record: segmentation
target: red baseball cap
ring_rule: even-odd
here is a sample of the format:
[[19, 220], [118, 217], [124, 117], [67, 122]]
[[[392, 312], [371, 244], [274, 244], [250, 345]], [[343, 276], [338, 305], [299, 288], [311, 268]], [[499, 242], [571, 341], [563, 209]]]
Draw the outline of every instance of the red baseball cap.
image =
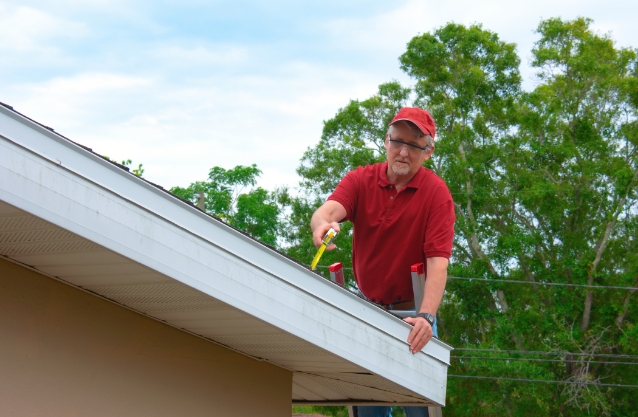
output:
[[434, 120], [428, 111], [414, 107], [404, 107], [398, 112], [390, 123], [390, 126], [398, 121], [409, 121], [413, 123], [425, 134], [429, 134], [434, 140], [436, 132], [436, 126]]

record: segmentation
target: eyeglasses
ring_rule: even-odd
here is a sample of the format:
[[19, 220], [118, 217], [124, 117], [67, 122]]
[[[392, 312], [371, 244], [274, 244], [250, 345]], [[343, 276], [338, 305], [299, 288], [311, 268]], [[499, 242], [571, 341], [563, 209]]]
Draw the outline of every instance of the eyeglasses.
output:
[[398, 140], [392, 139], [391, 136], [388, 136], [388, 140], [392, 148], [396, 150], [400, 150], [406, 147], [409, 153], [416, 154], [427, 150], [428, 148], [427, 146], [423, 147], [414, 144], [408, 143]]

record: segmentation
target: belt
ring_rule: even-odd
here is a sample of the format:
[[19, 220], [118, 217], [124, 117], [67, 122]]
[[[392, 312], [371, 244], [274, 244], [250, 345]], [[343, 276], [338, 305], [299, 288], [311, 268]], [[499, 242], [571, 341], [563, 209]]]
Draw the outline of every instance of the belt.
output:
[[415, 308], [415, 301], [413, 300], [406, 300], [408, 301], [404, 301], [388, 304], [380, 304], [380, 306], [386, 310], [410, 310]]

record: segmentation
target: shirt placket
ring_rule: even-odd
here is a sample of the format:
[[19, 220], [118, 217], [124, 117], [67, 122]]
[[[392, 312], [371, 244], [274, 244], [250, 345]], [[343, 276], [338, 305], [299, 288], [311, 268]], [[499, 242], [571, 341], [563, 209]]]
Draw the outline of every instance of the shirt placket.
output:
[[387, 200], [386, 209], [384, 215], [384, 219], [388, 220], [394, 206], [398, 194], [394, 185], [390, 185], [386, 188], [387, 190]]

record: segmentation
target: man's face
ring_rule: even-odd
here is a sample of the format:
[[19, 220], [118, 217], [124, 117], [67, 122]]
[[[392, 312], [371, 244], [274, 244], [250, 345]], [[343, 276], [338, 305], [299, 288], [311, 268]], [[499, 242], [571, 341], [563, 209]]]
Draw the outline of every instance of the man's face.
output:
[[424, 161], [430, 158], [433, 148], [423, 151], [417, 148], [388, 140], [398, 141], [422, 147], [426, 147], [426, 141], [425, 137], [417, 138], [413, 135], [408, 127], [407, 122], [397, 122], [391, 126], [390, 132], [386, 136], [385, 145], [388, 164], [393, 174], [401, 178], [411, 178], [418, 170], [422, 165]]

